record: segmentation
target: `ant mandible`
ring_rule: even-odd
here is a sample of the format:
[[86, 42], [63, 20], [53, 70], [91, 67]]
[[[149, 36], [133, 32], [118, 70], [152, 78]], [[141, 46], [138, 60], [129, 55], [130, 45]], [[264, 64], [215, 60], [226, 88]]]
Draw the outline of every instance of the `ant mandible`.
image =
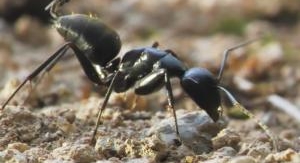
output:
[[[31, 73], [25, 79], [15, 90], [2, 106], [3, 110], [6, 106], [15, 95], [27, 82], [32, 80], [42, 72], [49, 72], [52, 68], [66, 52], [70, 48], [72, 49], [87, 77], [94, 83], [99, 86], [103, 85], [108, 87], [103, 103], [99, 110], [96, 125], [92, 135], [91, 144], [94, 144], [98, 126], [100, 126], [101, 116], [113, 91], [117, 93], [125, 92], [132, 87], [137, 95], [146, 95], [158, 90], [165, 86], [167, 91], [168, 103], [168, 107], [172, 109], [175, 123], [176, 134], [180, 140], [176, 114], [174, 106], [174, 99], [170, 82], [170, 78], [176, 77], [179, 78], [181, 86], [186, 93], [200, 108], [204, 109], [211, 119], [215, 122], [219, 120], [219, 107], [221, 103], [221, 98], [220, 91], [224, 92], [233, 104], [241, 109], [250, 117], [255, 116], [241, 106], [227, 90], [219, 85], [221, 80], [224, 69], [229, 52], [253, 42], [254, 40], [247, 41], [227, 49], [223, 53], [223, 58], [217, 78], [213, 76], [211, 72], [204, 68], [187, 68], [172, 50], [162, 50], [158, 49], [158, 43], [154, 43], [152, 46], [148, 47], [137, 48], [129, 51], [121, 58], [119, 57], [115, 58], [118, 54], [121, 47], [121, 43], [119, 35], [112, 29], [105, 24], [98, 18], [88, 16], [81, 14], [75, 14], [59, 16], [56, 10], [70, 0], [53, 0], [45, 9], [50, 11], [51, 16], [54, 20], [54, 26], [59, 33], [67, 42], [61, 47], [44, 62]], [[273, 135], [266, 126], [259, 121], [257, 122], [266, 132], [270, 138], [274, 141]], [[95, 68], [100, 66], [100, 70]], [[274, 142], [274, 148], [277, 146]]]

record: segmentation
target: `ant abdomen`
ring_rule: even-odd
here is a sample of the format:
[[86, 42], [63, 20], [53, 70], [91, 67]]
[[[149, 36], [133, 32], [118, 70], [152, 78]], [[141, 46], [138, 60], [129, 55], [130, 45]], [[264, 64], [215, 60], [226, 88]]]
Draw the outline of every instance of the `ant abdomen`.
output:
[[115, 57], [116, 57], [119, 52], [121, 47], [121, 43], [120, 38], [116, 31], [115, 31], [102, 22], [99, 18], [93, 17], [87, 15], [79, 14], [71, 14], [73, 15], [68, 15], [57, 17], [54, 22], [54, 26], [57, 30], [64, 38], [66, 41], [73, 42], [88, 58], [92, 62], [101, 66], [104, 66]]

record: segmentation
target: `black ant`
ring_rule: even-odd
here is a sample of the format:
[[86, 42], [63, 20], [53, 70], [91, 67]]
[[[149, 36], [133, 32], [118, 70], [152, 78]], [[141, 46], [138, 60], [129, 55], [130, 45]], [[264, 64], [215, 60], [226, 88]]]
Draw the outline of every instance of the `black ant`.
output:
[[[165, 86], [168, 98], [168, 105], [173, 111], [177, 136], [180, 138], [178, 129], [176, 113], [174, 107], [174, 99], [170, 82], [170, 78], [177, 77], [180, 81], [181, 87], [200, 108], [204, 109], [214, 122], [218, 121], [220, 114], [218, 109], [221, 103], [221, 98], [220, 91], [224, 92], [233, 104], [243, 110], [250, 118], [255, 116], [241, 106], [227, 90], [219, 85], [221, 80], [225, 65], [229, 52], [253, 42], [254, 40], [247, 41], [225, 50], [223, 54], [224, 55], [218, 75], [216, 79], [211, 72], [204, 68], [187, 68], [172, 50], [162, 50], [158, 49], [158, 43], [154, 43], [152, 46], [148, 47], [137, 48], [129, 51], [121, 58], [115, 58], [119, 52], [121, 47], [121, 43], [119, 35], [112, 29], [103, 23], [100, 19], [81, 14], [76, 14], [59, 16], [56, 9], [70, 0], [53, 0], [45, 9], [49, 11], [54, 20], [54, 26], [61, 35], [67, 42], [53, 54], [27, 77], [17, 88], [2, 106], [2, 110], [21, 88], [29, 81], [39, 75], [42, 71], [47, 72], [53, 67], [66, 52], [70, 48], [73, 50], [85, 73], [90, 80], [97, 85], [103, 85], [108, 86], [104, 101], [98, 112], [97, 122], [93, 133], [91, 143], [94, 144], [98, 126], [100, 125], [101, 116], [106, 106], [112, 92], [121, 93], [133, 88], [137, 95], [146, 95], [158, 90]], [[273, 136], [267, 127], [259, 121], [257, 122], [275, 142]]]

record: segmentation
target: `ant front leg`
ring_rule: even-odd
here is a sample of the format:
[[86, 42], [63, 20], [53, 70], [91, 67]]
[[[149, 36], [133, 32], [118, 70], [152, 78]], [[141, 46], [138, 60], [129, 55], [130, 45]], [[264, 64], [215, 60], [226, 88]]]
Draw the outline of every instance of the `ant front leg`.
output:
[[97, 121], [95, 127], [93, 131], [93, 133], [90, 143], [90, 145], [95, 145], [96, 141], [95, 137], [96, 137], [97, 130], [99, 126], [101, 121], [101, 117], [103, 112], [105, 109], [111, 94], [113, 89], [113, 85], [114, 87], [116, 77], [119, 73], [119, 71], [117, 71], [114, 75], [109, 86], [107, 91], [105, 95], [105, 97], [103, 103], [101, 107], [97, 107], [100, 108], [98, 112], [97, 119]]
[[[180, 140], [180, 136], [179, 131], [177, 119], [176, 112], [174, 105], [174, 98], [170, 81], [170, 77], [165, 69], [159, 69], [154, 71], [145, 77], [141, 79], [137, 85], [135, 87], [135, 93], [140, 95], [144, 95], [152, 93], [156, 91], [162, 87], [164, 84], [165, 86], [167, 91], [168, 101], [168, 108], [172, 109], [174, 118], [176, 134], [179, 140]], [[175, 142], [178, 146], [182, 143], [177, 141]]]
[[[174, 98], [171, 85], [170, 80], [170, 78], [167, 72], [167, 70], [164, 74], [165, 85], [166, 87], [168, 98], [168, 106], [172, 109], [174, 118], [175, 124], [176, 133], [180, 141], [180, 137], [178, 125], [176, 113], [176, 111], [174, 107]], [[178, 146], [181, 145], [181, 142], [176, 142]]]

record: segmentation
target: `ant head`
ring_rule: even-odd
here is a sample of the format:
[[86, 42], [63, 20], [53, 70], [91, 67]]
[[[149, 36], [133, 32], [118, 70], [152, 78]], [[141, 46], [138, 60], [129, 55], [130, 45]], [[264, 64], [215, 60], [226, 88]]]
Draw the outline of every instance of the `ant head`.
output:
[[218, 82], [216, 78], [206, 69], [202, 68], [192, 68], [188, 70], [187, 70], [181, 79], [181, 85], [184, 90], [198, 106], [206, 111], [211, 118], [215, 121], [219, 120], [219, 116], [218, 107], [219, 107], [221, 102], [221, 98], [220, 93], [218, 87]]

